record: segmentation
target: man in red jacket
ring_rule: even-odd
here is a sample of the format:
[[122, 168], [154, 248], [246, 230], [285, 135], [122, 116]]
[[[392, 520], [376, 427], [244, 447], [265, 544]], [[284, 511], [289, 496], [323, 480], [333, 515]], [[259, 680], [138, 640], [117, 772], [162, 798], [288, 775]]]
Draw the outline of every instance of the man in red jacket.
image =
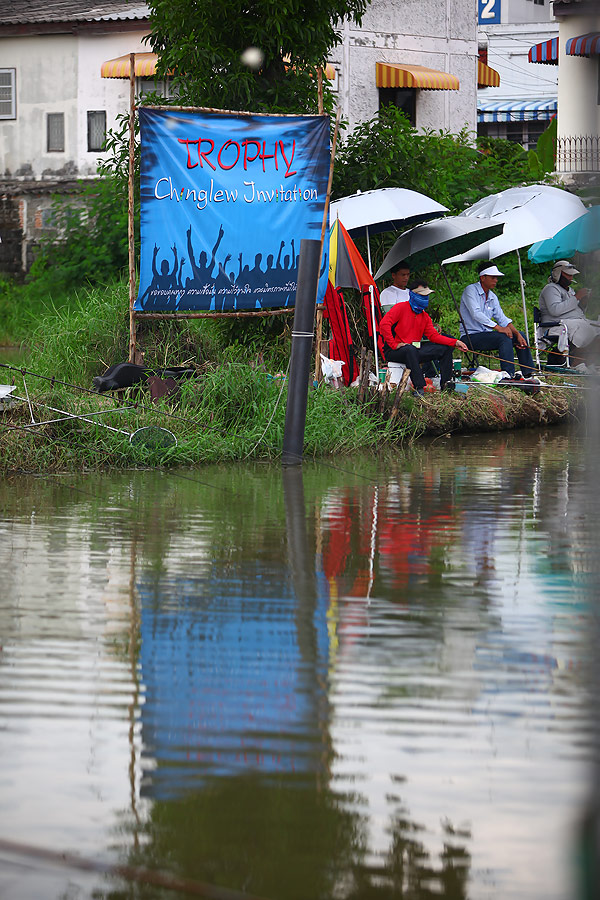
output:
[[[425, 379], [421, 370], [421, 363], [433, 360], [439, 360], [441, 389], [452, 377], [452, 349], [456, 347], [463, 352], [468, 350], [466, 344], [459, 340], [442, 335], [436, 330], [430, 317], [425, 311], [429, 304], [428, 295], [432, 292], [430, 288], [420, 285], [416, 291], [411, 291], [408, 302], [398, 303], [382, 318], [379, 327], [385, 361], [403, 363], [410, 369], [412, 382], [417, 394], [424, 395]], [[421, 345], [423, 337], [427, 338], [429, 343]]]

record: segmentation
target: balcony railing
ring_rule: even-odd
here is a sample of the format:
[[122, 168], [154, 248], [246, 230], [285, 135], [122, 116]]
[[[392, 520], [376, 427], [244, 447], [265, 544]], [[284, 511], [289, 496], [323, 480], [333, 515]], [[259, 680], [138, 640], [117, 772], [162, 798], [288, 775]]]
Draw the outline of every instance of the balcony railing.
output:
[[560, 137], [557, 140], [556, 157], [556, 171], [566, 173], [588, 173], [600, 171], [600, 136], [596, 135]]

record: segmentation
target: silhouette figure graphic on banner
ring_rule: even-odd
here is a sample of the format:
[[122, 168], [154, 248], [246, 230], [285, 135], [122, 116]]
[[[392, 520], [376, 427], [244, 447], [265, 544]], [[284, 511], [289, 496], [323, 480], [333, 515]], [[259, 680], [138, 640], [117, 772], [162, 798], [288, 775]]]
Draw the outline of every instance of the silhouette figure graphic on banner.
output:
[[227, 311], [233, 309], [233, 298], [236, 291], [234, 279], [227, 274], [225, 267], [231, 258], [231, 254], [227, 254], [223, 263], [219, 262], [217, 275], [215, 281], [215, 312]]
[[[185, 285], [185, 290], [188, 291], [195, 289], [203, 293], [206, 286], [214, 287], [214, 279], [212, 274], [214, 269], [216, 253], [224, 235], [224, 230], [221, 224], [217, 240], [213, 246], [210, 261], [206, 252], [201, 251], [196, 262], [195, 254], [192, 243], [192, 230], [191, 225], [187, 230], [187, 246], [189, 259], [193, 274], [192, 277], [187, 279]], [[213, 292], [211, 288], [211, 297]]]
[[[161, 308], [168, 308], [172, 305], [174, 309], [177, 304], [177, 299], [181, 291], [181, 269], [185, 261], [184, 257], [179, 264], [176, 244], [171, 248], [174, 255], [173, 269], [169, 271], [169, 263], [167, 259], [162, 259], [160, 272], [158, 271], [156, 263], [159, 247], [155, 243], [153, 252], [152, 267], [152, 281], [142, 296], [140, 301], [142, 308], [150, 309], [158, 305]], [[151, 298], [146, 302], [146, 298]]]

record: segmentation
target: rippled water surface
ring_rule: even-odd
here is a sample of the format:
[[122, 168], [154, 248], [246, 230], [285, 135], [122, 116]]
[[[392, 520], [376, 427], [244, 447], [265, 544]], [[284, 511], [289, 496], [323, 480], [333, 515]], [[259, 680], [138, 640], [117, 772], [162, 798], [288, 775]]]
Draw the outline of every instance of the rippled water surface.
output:
[[583, 447], [577, 436], [556, 430], [501, 436], [442, 439], [383, 458], [342, 459], [291, 470], [262, 466], [20, 479], [0, 485], [0, 897], [12, 900], [183, 896], [203, 882], [207, 897], [218, 887], [275, 900], [413, 898], [577, 898], [579, 823], [587, 798], [592, 744], [588, 700], [595, 529], [588, 527]]

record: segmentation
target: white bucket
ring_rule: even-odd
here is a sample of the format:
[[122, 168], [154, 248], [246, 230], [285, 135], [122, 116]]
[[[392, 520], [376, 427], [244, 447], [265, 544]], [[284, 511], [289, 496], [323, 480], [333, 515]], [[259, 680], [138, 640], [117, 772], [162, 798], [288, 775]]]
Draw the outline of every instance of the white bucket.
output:
[[387, 362], [387, 369], [390, 374], [389, 384], [397, 384], [399, 383], [406, 368], [405, 364], [393, 362]]

